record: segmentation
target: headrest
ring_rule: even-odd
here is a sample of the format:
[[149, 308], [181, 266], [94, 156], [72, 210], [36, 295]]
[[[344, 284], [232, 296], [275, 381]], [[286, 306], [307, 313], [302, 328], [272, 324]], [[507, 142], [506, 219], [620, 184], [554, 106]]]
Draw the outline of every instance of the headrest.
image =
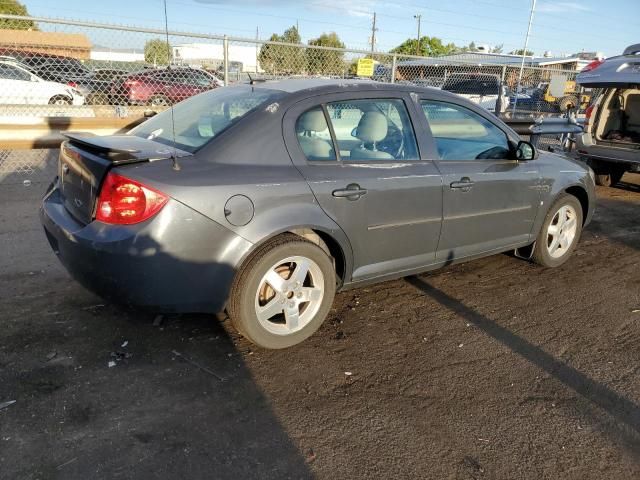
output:
[[356, 132], [357, 138], [364, 142], [377, 142], [384, 139], [387, 135], [388, 126], [386, 117], [382, 113], [375, 111], [377, 112], [368, 112], [364, 113], [359, 122]]
[[315, 109], [306, 112], [301, 116], [298, 122], [299, 129], [303, 131], [308, 131], [319, 132], [323, 131], [327, 129], [327, 124], [322, 110]]

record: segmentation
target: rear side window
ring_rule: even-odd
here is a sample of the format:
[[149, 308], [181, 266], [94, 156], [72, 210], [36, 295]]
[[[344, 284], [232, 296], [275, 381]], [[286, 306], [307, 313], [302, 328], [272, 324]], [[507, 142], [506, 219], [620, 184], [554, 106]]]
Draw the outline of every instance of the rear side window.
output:
[[22, 70], [9, 65], [0, 64], [0, 78], [5, 79], [29, 81], [31, 77], [31, 75], [25, 71]]
[[[189, 152], [194, 152], [225, 130], [262, 105], [275, 100], [282, 94], [278, 91], [246, 87], [230, 87], [213, 90], [194, 96], [151, 118], [132, 130], [130, 134], [170, 145], [174, 145], [173, 124], [175, 125], [175, 146]], [[172, 123], [172, 114], [174, 119]]]
[[300, 146], [308, 160], [314, 161], [321, 160], [336, 160], [336, 157], [331, 137], [324, 113], [322, 107], [315, 107], [302, 114], [298, 119], [296, 123], [296, 133]]
[[510, 151], [507, 136], [501, 129], [480, 115], [463, 107], [445, 102], [421, 101], [421, 105], [428, 122], [437, 147], [440, 160], [510, 159]]
[[405, 106], [403, 101], [399, 99], [367, 99], [336, 102], [326, 105], [342, 160], [349, 161], [376, 161], [419, 160], [414, 132]]

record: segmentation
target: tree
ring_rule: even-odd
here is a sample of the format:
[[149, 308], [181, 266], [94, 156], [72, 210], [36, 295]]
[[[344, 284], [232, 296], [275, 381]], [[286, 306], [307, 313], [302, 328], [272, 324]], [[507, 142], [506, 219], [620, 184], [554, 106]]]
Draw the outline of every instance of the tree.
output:
[[458, 49], [453, 43], [443, 44], [441, 39], [434, 37], [423, 36], [420, 39], [419, 49], [418, 46], [417, 39], [407, 39], [402, 44], [389, 51], [395, 53], [414, 55], [418, 54], [421, 56], [437, 56], [450, 54], [458, 50]]
[[[306, 58], [302, 47], [298, 47], [269, 43], [262, 46], [259, 53], [258, 58], [261, 68], [267, 72], [273, 74], [287, 74], [300, 73], [305, 70], [306, 64]], [[297, 44], [301, 44], [301, 38], [296, 27], [292, 26], [283, 33], [283, 35], [273, 34], [268, 41], [275, 42]]]
[[144, 49], [144, 57], [146, 62], [156, 65], [168, 65], [172, 57], [172, 53], [168, 44], [163, 39], [153, 39], [146, 42]]
[[[26, 6], [25, 6], [16, 0], [3, 0], [0, 4], [0, 13], [5, 14], [25, 16], [29, 16]], [[18, 20], [0, 19], [0, 28], [5, 29], [30, 30], [39, 30], [35, 22], [28, 20]]]
[[[308, 73], [315, 74], [342, 74], [345, 68], [344, 59], [344, 51], [339, 51], [307, 48], [305, 52], [306, 56]], [[310, 46], [320, 46], [344, 49], [345, 45], [334, 31], [328, 34], [323, 32], [318, 38], [313, 39], [308, 42]]]
[[491, 50], [490, 49], [491, 53], [495, 53], [500, 54], [503, 52], [503, 44], [499, 44], [501, 45], [494, 46]]
[[526, 56], [533, 56], [534, 54], [534, 52], [530, 50], [526, 50], [526, 52], [523, 50], [525, 49], [518, 49], [510, 52], [509, 53], [513, 55], [517, 55], [522, 56], [524, 51], [525, 53], [523, 54]]

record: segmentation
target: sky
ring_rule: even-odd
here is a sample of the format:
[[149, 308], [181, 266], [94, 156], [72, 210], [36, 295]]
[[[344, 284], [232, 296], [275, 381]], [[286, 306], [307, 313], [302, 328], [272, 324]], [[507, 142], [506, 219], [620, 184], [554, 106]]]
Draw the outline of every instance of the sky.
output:
[[[304, 43], [324, 32], [336, 32], [349, 48], [369, 49], [373, 12], [377, 14], [376, 51], [387, 51], [417, 34], [417, 21], [413, 15], [421, 15], [421, 33], [460, 45], [466, 45], [473, 41], [477, 45], [502, 46], [505, 53], [524, 47], [532, 0], [292, 0], [167, 0], [169, 30], [207, 33], [252, 38], [266, 39], [273, 33], [280, 33], [297, 22]], [[567, 1], [537, 0], [528, 48], [539, 56], [549, 50], [554, 56], [584, 51], [597, 51], [609, 56], [620, 54], [627, 45], [640, 42], [640, 0], [573, 0]], [[86, 0], [22, 0], [32, 15], [135, 26], [164, 28], [163, 0], [110, 0], [106, 2], [93, 2]], [[101, 37], [92, 40], [104, 46], [123, 47], [123, 39]]]

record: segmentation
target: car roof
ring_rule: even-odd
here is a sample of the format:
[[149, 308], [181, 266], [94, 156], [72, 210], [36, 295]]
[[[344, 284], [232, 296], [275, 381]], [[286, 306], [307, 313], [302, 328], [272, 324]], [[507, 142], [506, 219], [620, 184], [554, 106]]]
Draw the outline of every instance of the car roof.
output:
[[254, 80], [251, 85], [255, 88], [263, 88], [271, 90], [276, 90], [291, 94], [312, 92], [315, 93], [327, 93], [344, 89], [349, 91], [370, 90], [411, 91], [432, 91], [433, 89], [413, 85], [385, 83], [366, 79], [350, 79], [304, 78], [290, 78], [292, 79], [276, 80], [272, 81]]
[[611, 57], [605, 60], [599, 65], [592, 69], [584, 70], [577, 75], [576, 79], [577, 83], [585, 87], [590, 88], [627, 87], [640, 85], [640, 44], [635, 44], [627, 47], [624, 51], [622, 55]]

